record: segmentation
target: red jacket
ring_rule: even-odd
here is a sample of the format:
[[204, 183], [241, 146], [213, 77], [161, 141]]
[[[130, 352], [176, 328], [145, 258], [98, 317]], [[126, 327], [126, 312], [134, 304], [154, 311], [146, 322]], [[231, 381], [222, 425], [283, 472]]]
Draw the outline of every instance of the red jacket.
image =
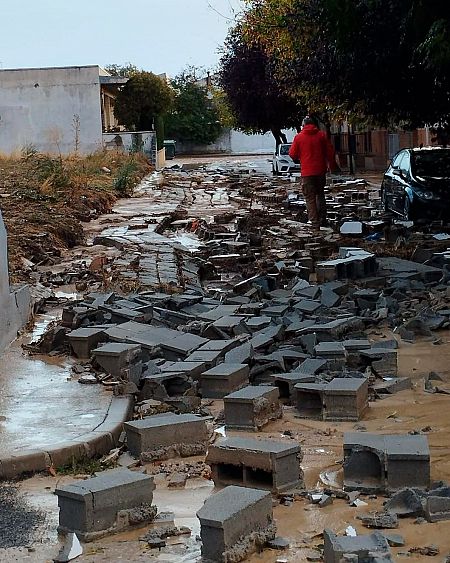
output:
[[329, 168], [332, 172], [336, 167], [335, 153], [333, 148], [325, 133], [321, 131], [314, 125], [310, 124], [304, 126], [300, 133], [296, 134], [289, 152], [290, 157], [295, 160], [300, 161], [301, 167], [301, 176], [314, 176], [325, 175]]

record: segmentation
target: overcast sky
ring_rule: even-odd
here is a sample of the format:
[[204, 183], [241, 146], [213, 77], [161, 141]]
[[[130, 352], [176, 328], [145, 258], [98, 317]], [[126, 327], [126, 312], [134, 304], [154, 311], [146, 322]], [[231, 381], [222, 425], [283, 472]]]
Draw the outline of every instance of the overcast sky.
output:
[[8, 2], [3, 0], [1, 10], [0, 57], [0, 68], [63, 66], [95, 64], [123, 63], [130, 62], [141, 68], [157, 73], [165, 72], [173, 76], [188, 65], [211, 67], [217, 63], [219, 57], [218, 52], [236, 12], [242, 8], [243, 0], [15, 0]]

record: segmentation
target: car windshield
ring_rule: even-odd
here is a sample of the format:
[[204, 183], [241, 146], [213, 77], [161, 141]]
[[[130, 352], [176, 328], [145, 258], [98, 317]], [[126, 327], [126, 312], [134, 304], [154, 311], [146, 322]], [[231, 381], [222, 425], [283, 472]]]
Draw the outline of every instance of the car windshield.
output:
[[291, 146], [291, 144], [282, 144], [281, 146], [280, 144], [279, 154], [284, 156], [289, 154], [289, 150]]
[[450, 150], [436, 150], [432, 151], [413, 153], [413, 171], [416, 176], [431, 177], [450, 177]]

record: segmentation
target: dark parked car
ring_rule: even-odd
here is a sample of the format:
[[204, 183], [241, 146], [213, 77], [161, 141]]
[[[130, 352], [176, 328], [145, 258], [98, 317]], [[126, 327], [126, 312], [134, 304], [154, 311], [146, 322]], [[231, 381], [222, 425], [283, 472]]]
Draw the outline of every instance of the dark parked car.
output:
[[450, 219], [450, 148], [429, 147], [425, 148], [403, 149], [394, 156], [389, 167], [384, 175], [381, 188], [381, 197], [385, 209], [397, 213], [407, 220], [428, 219]]

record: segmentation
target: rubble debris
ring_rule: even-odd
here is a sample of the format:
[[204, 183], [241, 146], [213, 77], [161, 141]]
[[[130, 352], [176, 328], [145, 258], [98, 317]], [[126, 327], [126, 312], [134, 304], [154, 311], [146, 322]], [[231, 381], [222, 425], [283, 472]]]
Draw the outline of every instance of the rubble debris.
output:
[[378, 512], [371, 514], [358, 515], [357, 518], [362, 521], [363, 525], [368, 528], [379, 528], [383, 529], [390, 528], [398, 528], [398, 518], [396, 514], [388, 511]]
[[303, 473], [300, 466], [302, 458], [300, 447], [291, 443], [271, 440], [260, 440], [249, 438], [240, 438], [236, 437], [223, 440], [209, 447], [206, 461], [211, 467], [211, 476], [216, 486], [226, 486], [232, 484], [255, 488], [266, 489], [276, 492], [280, 492], [294, 488], [301, 488], [303, 484]]
[[155, 518], [157, 511], [156, 507], [152, 505], [154, 485], [153, 477], [123, 469], [114, 469], [87, 480], [75, 482], [71, 484], [58, 486], [55, 492], [58, 497], [59, 515], [59, 523], [58, 532], [62, 534], [73, 532], [84, 542], [89, 542], [134, 526], [150, 522]]
[[366, 433], [344, 433], [344, 488], [349, 491], [356, 490], [369, 493], [375, 492], [396, 491], [406, 486], [427, 489], [430, 483], [430, 456], [427, 438], [421, 435], [379, 435]]
[[187, 535], [191, 535], [191, 530], [187, 527], [178, 527], [170, 524], [166, 524], [163, 526], [150, 529], [145, 535], [140, 538], [140, 541], [146, 542], [151, 549], [158, 549], [162, 548], [166, 546], [165, 540], [170, 537]]
[[284, 550], [289, 549], [290, 545], [289, 541], [285, 538], [280, 537], [276, 536], [273, 540], [269, 540], [267, 544], [268, 547], [275, 550]]
[[269, 541], [274, 539], [276, 534], [276, 527], [273, 521], [272, 498], [270, 492], [249, 488], [231, 485], [206, 500], [204, 505], [197, 513], [201, 526], [202, 554], [204, 558], [219, 562], [236, 561], [242, 561], [252, 553], [258, 550]]
[[408, 553], [415, 554], [417, 554], [425, 556], [431, 556], [431, 557], [439, 555], [440, 551], [437, 545], [430, 545], [430, 546], [418, 547], [413, 547], [408, 550]]
[[[346, 555], [352, 555], [356, 556], [356, 561], [363, 560], [369, 563], [386, 562], [384, 563], [393, 562], [390, 552], [388, 541], [382, 533], [378, 532], [369, 535], [347, 536], [338, 536], [328, 529], [324, 530], [324, 563], [340, 563], [345, 560]], [[350, 557], [349, 561], [353, 561]]]
[[78, 557], [83, 554], [83, 549], [80, 543], [76, 534], [72, 532], [65, 535], [64, 542], [58, 554], [53, 561], [57, 563], [66, 563]]

